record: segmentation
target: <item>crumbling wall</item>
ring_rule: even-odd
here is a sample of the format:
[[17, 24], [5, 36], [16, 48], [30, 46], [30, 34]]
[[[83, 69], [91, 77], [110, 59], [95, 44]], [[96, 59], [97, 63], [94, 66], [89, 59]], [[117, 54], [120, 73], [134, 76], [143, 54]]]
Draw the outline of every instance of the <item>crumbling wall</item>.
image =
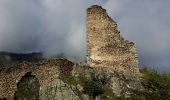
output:
[[[16, 65], [10, 68], [2, 69], [0, 69], [0, 97], [5, 97], [10, 100], [12, 100], [14, 99], [14, 95], [17, 90], [17, 84], [21, 81], [22, 77], [26, 75], [27, 73], [31, 73], [31, 75], [33, 75], [39, 80], [40, 86], [39, 97], [40, 95], [40, 100], [47, 100], [43, 98], [48, 96], [45, 95], [47, 95], [45, 91], [48, 86], [52, 86], [50, 85], [64, 73], [59, 71], [63, 70], [62, 69], [67, 67], [68, 69], [72, 69], [72, 68], [74, 64], [71, 62], [65, 59], [49, 59], [51, 60], [46, 60], [40, 61], [36, 63], [34, 63], [24, 62]], [[67, 73], [71, 73], [71, 70], [66, 70]]]
[[104, 10], [101, 6], [95, 5], [94, 5], [87, 9], [87, 48], [88, 46], [87, 53], [88, 61], [87, 61], [90, 65], [92, 67], [113, 67], [116, 69], [125, 69], [122, 67], [134, 67], [134, 70], [138, 65], [138, 61], [137, 57], [136, 48], [135, 44], [126, 40], [121, 36], [119, 31], [118, 31], [116, 22], [111, 19], [108, 15], [105, 9]]
[[[121, 71], [125, 71], [131, 74], [135, 73], [139, 73], [138, 68], [137, 69], [138, 63], [136, 49], [135, 44], [131, 42], [129, 42], [123, 39], [120, 35], [118, 30], [117, 29], [117, 24], [107, 15], [106, 10], [99, 6], [94, 5], [87, 9], [87, 40], [88, 48], [87, 52], [88, 56], [88, 63], [89, 63], [91, 67], [107, 67], [110, 71], [115, 70]], [[66, 96], [62, 94], [67, 94], [69, 95], [66, 97], [70, 97], [70, 93], [71, 93], [72, 97], [77, 98], [74, 93], [69, 92], [68, 90], [68, 86], [59, 79], [60, 74], [61, 75], [65, 75], [69, 76], [69, 75], [73, 69], [74, 64], [71, 62], [65, 59], [50, 59], [52, 60], [47, 60], [41, 61], [37, 63], [27, 63], [29, 62], [21, 63], [13, 67], [5, 69], [0, 69], [0, 96], [3, 97], [7, 97], [7, 99], [12, 100], [14, 97], [14, 95], [17, 90], [17, 85], [20, 81], [22, 77], [26, 75], [26, 73], [31, 72], [31, 75], [36, 76], [36, 77], [39, 81], [40, 86], [39, 97], [40, 95], [40, 100], [45, 100], [47, 99], [42, 99], [48, 97], [49, 90], [52, 91], [57, 89], [59, 94], [57, 98]], [[50, 90], [51, 88], [52, 86], [52, 90]]]

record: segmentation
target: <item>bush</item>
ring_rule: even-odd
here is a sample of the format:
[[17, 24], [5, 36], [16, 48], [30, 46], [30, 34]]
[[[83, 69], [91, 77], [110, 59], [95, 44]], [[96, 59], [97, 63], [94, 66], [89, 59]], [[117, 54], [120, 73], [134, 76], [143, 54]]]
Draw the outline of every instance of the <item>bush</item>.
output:
[[168, 74], [163, 74], [156, 72], [158, 71], [148, 69], [146, 68], [143, 69], [140, 71], [142, 72], [144, 76], [143, 77], [144, 81], [143, 82], [143, 86], [144, 86], [146, 90], [145, 91], [133, 90], [132, 89], [133, 93], [132, 95], [131, 93], [131, 97], [127, 98], [123, 97], [123, 96], [116, 99], [121, 100], [170, 100], [170, 78]]
[[151, 98], [155, 98], [155, 100], [170, 100], [170, 78], [168, 74], [164, 74], [158, 73], [158, 72], [154, 70], [150, 70], [146, 68], [145, 68], [141, 71], [144, 75], [144, 79], [146, 79], [148, 83], [147, 87], [145, 87], [149, 89], [153, 91], [151, 92], [145, 93], [145, 96], [146, 100], [150, 100]]
[[70, 85], [72, 85], [83, 84], [81, 81], [77, 80], [72, 76], [64, 76], [59, 78], [61, 79], [66, 83]]
[[102, 94], [103, 94], [104, 91], [103, 88], [99, 87], [96, 83], [91, 81], [92, 82], [86, 82], [86, 83], [84, 87], [84, 93], [86, 93], [90, 96], [94, 98], [99, 95]]

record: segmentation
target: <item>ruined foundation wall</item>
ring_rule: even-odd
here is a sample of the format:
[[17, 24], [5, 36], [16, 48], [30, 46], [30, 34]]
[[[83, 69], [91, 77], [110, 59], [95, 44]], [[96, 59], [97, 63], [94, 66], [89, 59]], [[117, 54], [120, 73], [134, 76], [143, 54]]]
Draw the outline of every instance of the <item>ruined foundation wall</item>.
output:
[[88, 63], [93, 67], [125, 67], [129, 66], [132, 67], [136, 67], [138, 66], [138, 62], [137, 57], [136, 48], [135, 44], [126, 40], [124, 40], [124, 38], [120, 36], [120, 32], [118, 31], [116, 22], [111, 19], [108, 15], [105, 9], [104, 9], [100, 6], [94, 5], [87, 9], [87, 45], [88, 49], [87, 51]]
[[37, 63], [32, 63], [26, 62], [18, 64], [13, 67], [4, 69], [0, 69], [0, 97], [7, 97], [7, 99], [12, 100], [14, 99], [14, 94], [17, 90], [17, 85], [18, 83], [21, 79], [24, 76], [28, 73], [31, 73], [31, 75], [35, 75], [35, 77], [39, 80], [40, 86], [40, 90], [39, 94], [40, 96], [40, 100], [44, 100], [44, 97], [47, 97], [46, 91], [46, 87], [51, 86], [52, 86], [54, 80], [59, 79], [60, 74], [64, 74], [60, 72], [63, 70], [63, 67], [68, 74], [69, 72], [66, 68], [70, 69], [72, 68], [74, 64], [71, 62], [65, 59], [49, 59], [51, 60], [47, 60], [41, 61]]

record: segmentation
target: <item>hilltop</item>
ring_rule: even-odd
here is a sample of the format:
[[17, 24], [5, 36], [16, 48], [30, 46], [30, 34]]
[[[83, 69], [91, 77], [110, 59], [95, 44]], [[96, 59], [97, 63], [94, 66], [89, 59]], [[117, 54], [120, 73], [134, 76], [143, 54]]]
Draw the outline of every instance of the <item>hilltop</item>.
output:
[[106, 10], [101, 7], [102, 6], [94, 5], [87, 9], [87, 62], [75, 63], [63, 58], [57, 59], [56, 58], [44, 59], [42, 53], [21, 54], [7, 53], [6, 52], [0, 53], [0, 62], [2, 66], [0, 70], [0, 98], [4, 97], [10, 100], [14, 99], [15, 100], [153, 100], [170, 100], [170, 80], [169, 76], [165, 75], [160, 75], [159, 73], [145, 69], [140, 69], [138, 64], [138, 60], [136, 48], [136, 44], [125, 39], [121, 35], [117, 28], [117, 23], [107, 14]]

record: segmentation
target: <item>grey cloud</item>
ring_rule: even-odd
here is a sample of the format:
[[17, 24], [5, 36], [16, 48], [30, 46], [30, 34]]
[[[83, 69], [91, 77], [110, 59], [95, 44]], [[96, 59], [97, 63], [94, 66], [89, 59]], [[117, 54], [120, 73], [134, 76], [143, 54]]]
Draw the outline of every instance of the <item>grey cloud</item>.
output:
[[124, 37], [132, 41], [135, 41], [137, 44], [140, 63], [141, 66], [149, 66], [154, 67], [161, 70], [165, 70], [169, 69], [170, 71], [170, 48], [169, 43], [170, 45], [170, 38], [169, 40], [170, 34], [169, 35], [170, 29], [169, 30], [170, 25], [170, 5], [169, 7], [170, 1], [168, 0], [163, 0], [165, 1], [157, 0], [109, 0], [105, 6], [107, 9], [109, 13], [118, 23], [119, 29]]
[[42, 0], [0, 0], [0, 51], [21, 52], [25, 52], [46, 51], [45, 56], [51, 56], [55, 54], [62, 54], [68, 58], [80, 58], [84, 60], [86, 56], [86, 8], [94, 4], [99, 4], [104, 6], [107, 10], [109, 14], [114, 20], [118, 22], [119, 29], [122, 35], [127, 39], [131, 41], [135, 41], [137, 44], [140, 63], [141, 66], [147, 65], [148, 66], [161, 66], [157, 68], [164, 69], [169, 68], [170, 63], [170, 46], [167, 45], [170, 44], [170, 36], [169, 32], [170, 22], [169, 17], [170, 19], [170, 1], [168, 0], [104, 0]]
[[58, 54], [62, 54], [68, 58], [81, 58], [83, 61], [86, 57], [86, 20], [86, 8], [93, 4], [102, 4], [106, 1], [102, 0], [101, 1], [95, 0], [1, 0], [0, 3], [0, 51], [19, 52], [26, 52], [45, 51], [45, 56], [47, 57], [52, 56]]
[[36, 4], [35, 5], [33, 0], [18, 0], [14, 1], [6, 0], [1, 0], [0, 3], [0, 26], [0, 49], [1, 51], [20, 52], [27, 52], [32, 50], [32, 48], [35, 48], [38, 41], [37, 41], [40, 35], [39, 30], [40, 29], [42, 29], [43, 22], [42, 21], [41, 15], [42, 12], [40, 8]]

